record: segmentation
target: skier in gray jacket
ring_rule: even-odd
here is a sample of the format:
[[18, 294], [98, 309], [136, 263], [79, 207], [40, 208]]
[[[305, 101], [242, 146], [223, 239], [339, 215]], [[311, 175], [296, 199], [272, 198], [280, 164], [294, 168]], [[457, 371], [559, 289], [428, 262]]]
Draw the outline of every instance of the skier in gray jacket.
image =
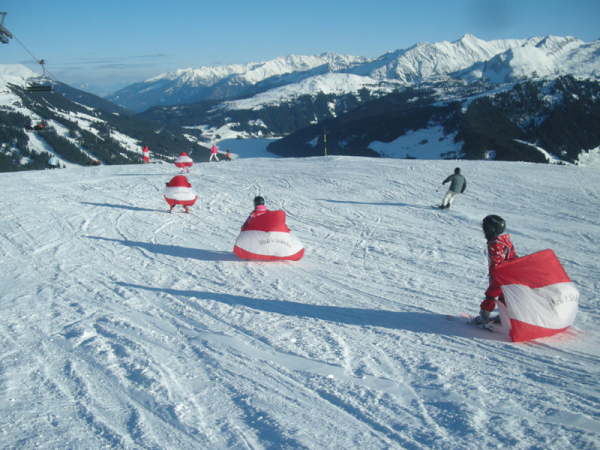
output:
[[454, 198], [458, 193], [462, 193], [465, 191], [467, 184], [466, 179], [461, 174], [460, 168], [456, 168], [453, 174], [448, 177], [443, 181], [442, 185], [446, 184], [447, 182], [451, 182], [450, 186], [440, 206], [440, 209], [449, 209], [452, 202]]

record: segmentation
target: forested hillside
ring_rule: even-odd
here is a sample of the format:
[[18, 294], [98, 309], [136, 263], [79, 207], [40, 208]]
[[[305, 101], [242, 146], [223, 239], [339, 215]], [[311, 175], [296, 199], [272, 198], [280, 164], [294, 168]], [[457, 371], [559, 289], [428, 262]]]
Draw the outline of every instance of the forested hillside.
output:
[[[201, 145], [200, 132], [184, 131], [176, 126], [168, 126], [130, 115], [126, 110], [90, 94], [81, 93], [73, 88], [63, 89], [63, 93], [57, 92], [30, 92], [17, 85], [10, 85], [10, 92], [18, 98], [10, 107], [4, 106], [0, 112], [0, 171], [36, 170], [46, 167], [51, 153], [55, 154], [60, 160], [77, 165], [112, 164], [128, 164], [142, 162], [141, 149], [144, 145], [150, 148], [154, 159], [170, 161], [182, 152], [195, 152], [208, 158], [208, 147]], [[31, 133], [35, 133], [37, 138], [47, 146], [48, 151], [40, 151], [33, 148], [30, 141]], [[72, 102], [67, 96], [78, 100]]]
[[566, 76], [551, 80], [534, 80], [516, 84], [501, 90], [491, 90], [473, 95], [469, 99], [457, 98], [450, 102], [439, 102], [439, 89], [414, 89], [392, 94], [366, 103], [343, 115], [298, 131], [270, 145], [269, 151], [282, 156], [303, 156], [322, 155], [324, 146], [323, 137], [326, 130], [328, 154], [345, 154], [356, 155], [373, 153], [369, 146], [376, 141], [389, 143], [412, 131], [438, 125], [443, 126], [445, 136], [453, 135], [454, 141], [462, 145], [460, 154], [447, 154], [445, 158], [484, 159], [489, 158], [510, 161], [547, 162], [547, 158], [540, 148], [564, 161], [573, 162], [583, 150], [589, 150], [600, 146], [600, 81], [593, 79], [582, 79]]

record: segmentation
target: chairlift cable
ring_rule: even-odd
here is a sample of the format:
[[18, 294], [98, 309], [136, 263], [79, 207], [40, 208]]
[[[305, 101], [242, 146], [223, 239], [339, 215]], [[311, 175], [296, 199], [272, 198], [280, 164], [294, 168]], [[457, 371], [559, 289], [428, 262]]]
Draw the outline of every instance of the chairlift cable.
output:
[[[39, 60], [25, 47], [23, 43], [7, 29], [4, 26], [4, 21], [6, 14], [5, 12], [1, 12], [0, 29], [0, 41], [7, 44], [9, 39], [15, 39], [32, 57], [36, 62], [42, 66], [43, 72], [39, 77], [36, 77], [34, 82], [29, 80], [34, 80], [34, 78], [28, 78], [26, 81], [26, 85], [25, 89], [29, 91], [35, 91], [39, 92], [46, 91], [53, 91], [53, 80], [58, 83], [58, 79], [49, 71], [48, 72], [44, 66], [45, 62], [44, 60]], [[51, 76], [49, 77], [46, 76], [46, 71]]]
[[[11, 39], [15, 39], [29, 54], [36, 62], [42, 66], [44, 73], [43, 75], [44, 77], [46, 70], [54, 80], [58, 82], [58, 80], [48, 71], [44, 67], [44, 60], [38, 60], [24, 45], [17, 37], [4, 27], [4, 20], [6, 13], [2, 12], [2, 19], [0, 23], [0, 29], [7, 37]], [[9, 41], [7, 40], [6, 44]]]
[[42, 65], [42, 67], [43, 71], [48, 73], [57, 83], [58, 79], [48, 70], [44, 67], [44, 63], [42, 62], [45, 60], [39, 60], [22, 44], [14, 34], [12, 36], [29, 54], [38, 64]]

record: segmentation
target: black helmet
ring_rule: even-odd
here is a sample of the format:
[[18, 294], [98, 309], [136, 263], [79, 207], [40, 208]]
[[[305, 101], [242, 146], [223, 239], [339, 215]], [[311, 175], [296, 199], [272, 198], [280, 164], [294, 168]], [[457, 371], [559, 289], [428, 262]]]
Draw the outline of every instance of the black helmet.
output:
[[459, 174], [461, 173], [461, 169], [457, 167], [458, 168], [455, 168], [454, 172], [455, 174]]
[[265, 203], [265, 201], [263, 197], [262, 196], [258, 196], [254, 198], [254, 203], [255, 207], [260, 205], [264, 205]]
[[506, 223], [504, 219], [497, 215], [488, 215], [483, 219], [482, 224], [483, 231], [485, 236], [488, 240], [503, 233], [506, 228]]

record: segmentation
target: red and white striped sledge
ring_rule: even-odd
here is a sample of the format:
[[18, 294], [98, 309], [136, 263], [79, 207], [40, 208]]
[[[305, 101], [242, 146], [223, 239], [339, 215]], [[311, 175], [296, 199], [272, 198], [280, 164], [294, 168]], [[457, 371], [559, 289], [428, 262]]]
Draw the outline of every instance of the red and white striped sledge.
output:
[[197, 195], [194, 189], [184, 175], [177, 175], [167, 184], [164, 190], [164, 198], [170, 206], [178, 205], [187, 206], [191, 206], [197, 201]]
[[281, 210], [267, 212], [258, 216], [250, 221], [248, 225], [242, 229], [236, 240], [234, 247], [234, 254], [243, 259], [256, 260], [286, 260], [299, 261], [304, 255], [304, 246], [292, 231], [286, 226], [285, 219], [285, 212]]
[[184, 152], [183, 152], [176, 158], [174, 163], [176, 167], [181, 168], [182, 170], [187, 168], [188, 173], [189, 172], [189, 168], [193, 165], [193, 160]]
[[500, 287], [505, 298], [506, 305], [498, 302], [502, 324], [510, 328], [510, 336], [514, 343], [553, 335], [562, 332], [571, 326], [575, 319], [578, 308], [579, 293], [575, 286], [566, 273], [560, 262], [552, 250], [548, 249], [500, 264], [492, 272], [492, 286]]

